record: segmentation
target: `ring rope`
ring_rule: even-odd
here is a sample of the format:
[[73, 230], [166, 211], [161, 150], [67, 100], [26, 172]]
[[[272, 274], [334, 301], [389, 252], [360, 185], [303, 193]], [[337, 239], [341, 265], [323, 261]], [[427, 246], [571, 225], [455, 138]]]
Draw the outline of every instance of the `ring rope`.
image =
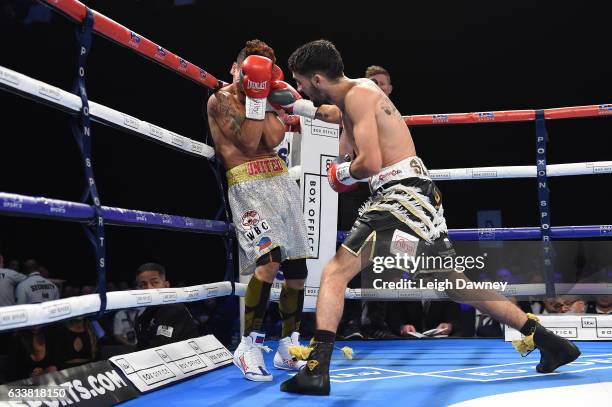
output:
[[[441, 125], [464, 124], [476, 124], [491, 123], [535, 121], [536, 109], [531, 110], [514, 110], [481, 112], [438, 114], [408, 115], [403, 117], [407, 125], [412, 126]], [[544, 109], [544, 117], [547, 120], [594, 117], [607, 117], [612, 116], [612, 104], [597, 104], [595, 105], [587, 105]], [[287, 115], [283, 117], [285, 124], [292, 126], [298, 126], [300, 121], [299, 116], [291, 115]]]
[[[34, 304], [13, 305], [0, 308], [0, 332], [37, 325], [43, 325], [79, 316], [94, 315], [100, 308], [100, 298], [96, 293]], [[235, 292], [233, 292], [234, 285], [229, 281], [213, 283], [179, 288], [149, 289], [145, 290], [113, 291], [107, 293], [107, 310], [116, 310], [173, 303], [190, 302], [231, 295], [244, 297], [247, 284], [235, 283]], [[372, 300], [377, 299], [390, 300], [447, 299], [446, 293], [440, 291], [424, 289], [404, 290], [388, 290], [354, 289], [346, 288], [345, 299], [359, 299]], [[612, 295], [612, 284], [577, 283], [579, 284], [556, 284], [557, 291], [573, 295]], [[508, 286], [500, 294], [508, 296], [538, 296], [545, 292], [545, 284], [517, 284]], [[281, 289], [271, 288], [270, 300], [279, 301]], [[317, 291], [312, 291], [308, 295], [317, 295]]]
[[[94, 28], [95, 32], [120, 44], [147, 58], [152, 60], [198, 83], [215, 90], [225, 84], [201, 68], [191, 63], [100, 13], [93, 11], [95, 18]], [[463, 113], [418, 115], [404, 116], [406, 123], [410, 125], [430, 125], [502, 122], [534, 121], [536, 109], [521, 110], [495, 111]], [[601, 104], [581, 106], [544, 109], [545, 119], [557, 119], [602, 116], [612, 116], [612, 104]], [[86, 6], [77, 0], [38, 0], [78, 22], [82, 21], [85, 15]], [[288, 124], [299, 124], [299, 117], [295, 123], [296, 116], [287, 116], [287, 119], [294, 122]]]
[[[232, 228], [227, 222], [214, 220], [202, 219], [144, 211], [102, 206], [101, 211], [106, 225], [145, 227], [157, 229], [202, 233], [217, 235], [224, 235]], [[39, 218], [46, 218], [84, 223], [90, 223], [94, 218], [95, 214], [92, 206], [87, 204], [41, 197], [33, 197], [24, 195], [0, 192], [0, 214], [24, 216]]]
[[[91, 119], [97, 122], [144, 138], [170, 147], [175, 150], [209, 159], [215, 155], [214, 150], [206, 144], [196, 141], [129, 115], [89, 100], [89, 114]], [[0, 66], [0, 88], [30, 99], [58, 108], [72, 114], [78, 114], [82, 107], [81, 99], [74, 94], [4, 67]]]
[[[497, 111], [443, 114], [432, 114], [404, 116], [405, 122], [409, 125], [435, 125], [458, 124], [473, 124], [499, 122], [513, 122], [536, 121], [536, 109], [530, 109], [528, 110], [519, 110]], [[549, 120], [590, 117], [605, 116], [612, 116], [612, 104], [600, 104], [598, 105], [590, 105], [542, 109], [544, 114], [544, 119]]]
[[[94, 32], [147, 58], [199, 84], [215, 90], [221, 88], [225, 83], [204, 70], [122, 25], [92, 9], [94, 17], [94, 23], [93, 28]], [[39, 1], [80, 24], [85, 17], [87, 7], [81, 2], [74, 0], [39, 0]]]
[[[542, 236], [540, 227], [517, 227], [515, 228], [482, 228], [448, 229], [449, 236], [452, 240], [459, 241], [494, 241], [517, 240], [528, 240], [541, 239]], [[612, 225], [582, 225], [580, 226], [561, 226], [551, 227], [551, 237], [556, 239], [603, 237], [608, 238], [612, 237]], [[342, 242], [348, 235], [348, 231], [337, 231], [337, 241]]]
[[[102, 212], [107, 224], [119, 226], [132, 226], [149, 227], [169, 230], [186, 231], [221, 235], [225, 235], [232, 226], [223, 221], [200, 219], [120, 208], [102, 206]], [[83, 223], [91, 221], [94, 215], [93, 209], [87, 204], [52, 199], [0, 192], [0, 212], [9, 215], [29, 216], [39, 218], [49, 218]], [[539, 227], [519, 227], [517, 228], [483, 228], [449, 229], [449, 236], [454, 240], [505, 240], [538, 239], [542, 237]], [[612, 237], [612, 225], [585, 225], [583, 226], [559, 226], [551, 228], [551, 237], [558, 238]], [[342, 241], [346, 238], [347, 232], [339, 231], [337, 235], [338, 240]]]
[[[62, 299], [49, 301], [37, 304], [31, 304], [13, 305], [0, 308], [0, 332], [29, 326], [53, 323], [57, 321], [73, 318], [79, 316], [92, 315], [98, 313], [101, 304], [99, 294], [89, 294]], [[152, 289], [140, 290], [116, 291], [106, 292], [106, 310], [116, 310], [146, 306], [197, 301], [223, 296], [232, 295], [232, 284], [228, 281], [177, 288]]]
[[[440, 291], [433, 289], [420, 289], [418, 288], [407, 290], [346, 288], [345, 293], [345, 299], [381, 300], [404, 301], [408, 301], [425, 299], [434, 300], [444, 300], [449, 298], [444, 291]], [[574, 284], [564, 283], [555, 283], [556, 290], [564, 295], [607, 295], [612, 294], [612, 284], [606, 283], [578, 283]], [[500, 294], [509, 297], [533, 297], [542, 296], [545, 292], [545, 283], [531, 283], [529, 284], [508, 284], [504, 290], [495, 290]], [[270, 300], [276, 302], [280, 299], [281, 289], [277, 288], [271, 288]], [[247, 284], [241, 283], [236, 283], [236, 295], [241, 296], [245, 295]], [[309, 288], [310, 292], [306, 295], [318, 296], [318, 289]]]
[[[429, 170], [430, 175], [433, 180], [439, 181], [474, 180], [491, 179], [524, 178], [536, 178], [538, 174], [537, 166], [499, 166], [495, 167], [479, 167]], [[551, 164], [546, 166], [547, 177], [586, 175], [595, 175], [608, 174], [612, 173], [612, 161], [598, 161], [596, 162], [566, 163], [562, 164]], [[294, 179], [299, 180], [301, 176], [301, 166], [295, 166], [290, 168], [289, 172]], [[362, 180], [362, 182], [367, 182], [367, 180]]]

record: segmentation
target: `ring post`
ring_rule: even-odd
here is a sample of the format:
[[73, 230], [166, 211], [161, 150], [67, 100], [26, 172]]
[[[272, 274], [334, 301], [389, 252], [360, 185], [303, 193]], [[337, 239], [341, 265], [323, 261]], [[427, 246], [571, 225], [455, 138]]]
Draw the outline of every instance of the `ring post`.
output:
[[552, 249], [550, 241], [551, 235], [549, 190], [547, 182], [547, 148], [548, 136], [545, 121], [545, 111], [541, 109], [536, 111], [536, 161], [538, 193], [538, 205], [540, 217], [540, 227], [542, 243], [543, 264], [546, 292], [546, 297], [551, 298], [556, 297], [555, 291], [555, 287]]
[[85, 65], [91, 48], [94, 17], [92, 10], [88, 8], [82, 24], [76, 28], [78, 55], [76, 78], [73, 92], [81, 98], [82, 105], [79, 114], [71, 120], [71, 124], [73, 135], [79, 147], [82, 156], [87, 184], [81, 200], [85, 203], [89, 198], [93, 202], [94, 218], [92, 223], [84, 226], [85, 233], [94, 247], [96, 259], [97, 281], [97, 289], [100, 299], [100, 308], [97, 316], [102, 316], [106, 309], [107, 302], [106, 289], [106, 277], [104, 220], [102, 214], [102, 208], [94, 177], [91, 155], [91, 123], [89, 115], [89, 105], [85, 82]]

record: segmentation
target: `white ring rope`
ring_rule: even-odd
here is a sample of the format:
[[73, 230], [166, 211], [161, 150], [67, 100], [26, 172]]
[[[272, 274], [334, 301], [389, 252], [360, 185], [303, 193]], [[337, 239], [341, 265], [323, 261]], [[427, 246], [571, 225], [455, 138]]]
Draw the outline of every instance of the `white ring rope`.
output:
[[[0, 308], [0, 332], [37, 325], [41, 325], [85, 315], [95, 314], [100, 308], [100, 299], [98, 294], [89, 294], [35, 304], [12, 305]], [[231, 295], [232, 291], [232, 282], [224, 281], [216, 283], [198, 285], [189, 287], [107, 292], [107, 310], [115, 310], [147, 306], [197, 301]], [[399, 290], [353, 289], [347, 288], [345, 292], [345, 299], [388, 300], [396, 300], [447, 299], [446, 293], [435, 290], [421, 289]], [[580, 284], [556, 284], [556, 291], [569, 295], [612, 295], [612, 283]], [[508, 285], [504, 291], [498, 291], [505, 296], [541, 296], [545, 291], [545, 284], [519, 284]], [[235, 283], [235, 295], [243, 297], [246, 292], [246, 284]], [[281, 289], [273, 288], [270, 297], [271, 301], [278, 301]], [[309, 289], [309, 295], [318, 295], [318, 289]]]
[[[443, 291], [439, 291], [432, 289], [411, 289], [401, 290], [379, 289], [355, 289], [347, 288], [345, 292], [345, 299], [382, 300], [391, 300], [395, 301], [428, 299], [433, 300], [437, 299], [442, 300], [449, 298]], [[608, 295], [612, 294], [612, 283], [578, 283], [574, 284], [560, 283], [555, 284], [556, 292], [566, 295]], [[538, 283], [534, 284], [508, 284], [503, 291], [497, 291], [502, 295], [508, 297], [543, 296], [546, 291], [546, 287], [544, 283]], [[235, 283], [235, 294], [241, 297], [245, 295], [247, 285], [242, 283]], [[280, 297], [280, 289], [273, 287], [270, 296], [270, 301], [278, 301]], [[314, 296], [318, 294], [318, 288], [315, 289], [311, 288], [309, 294]]]
[[[432, 179], [441, 181], [448, 180], [501, 179], [506, 178], [534, 178], [538, 175], [536, 166], [500, 166], [498, 167], [481, 167], [429, 170]], [[601, 161], [597, 162], [589, 162], [575, 163], [555, 164], [547, 165], [547, 176], [552, 177], [559, 176], [592, 175], [607, 174], [612, 173], [612, 161]], [[302, 171], [301, 166], [295, 166], [290, 168], [289, 172], [293, 179], [300, 180]], [[362, 180], [362, 182], [367, 182], [367, 180]]]
[[[196, 141], [134, 117], [89, 100], [89, 113], [92, 120], [130, 132], [156, 142], [165, 144], [175, 149], [194, 155], [211, 159], [215, 154], [213, 148], [201, 142]], [[0, 67], [0, 86], [20, 95], [74, 113], [81, 111], [81, 99], [76, 95], [1, 66]]]
[[[100, 298], [98, 294], [89, 294], [35, 304], [28, 304], [0, 307], [0, 332], [36, 325], [46, 324], [75, 317], [97, 313], [100, 308]], [[196, 301], [228, 295], [232, 293], [232, 282], [225, 281], [216, 283], [198, 285], [189, 287], [122, 291], [115, 291], [107, 292], [107, 310], [116, 310], [130, 308]]]
[[[536, 166], [501, 166], [499, 167], [487, 167], [465, 168], [450, 169], [430, 170], [431, 178], [435, 180], [458, 180], [481, 179], [522, 178], [534, 178], [538, 175]], [[562, 176], [587, 175], [595, 175], [608, 173], [612, 173], [612, 161], [601, 161], [599, 162], [587, 162], [577, 163], [555, 164], [547, 165], [546, 175], [549, 177]]]

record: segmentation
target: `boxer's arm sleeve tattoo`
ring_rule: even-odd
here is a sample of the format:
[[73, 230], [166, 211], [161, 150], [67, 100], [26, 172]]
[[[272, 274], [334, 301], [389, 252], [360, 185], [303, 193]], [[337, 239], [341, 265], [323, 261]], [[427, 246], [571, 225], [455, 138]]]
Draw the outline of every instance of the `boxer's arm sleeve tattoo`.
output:
[[211, 105], [211, 116], [216, 120], [222, 131], [227, 132], [227, 136], [237, 137], [240, 135], [241, 125], [244, 120], [240, 112], [238, 112], [232, 104], [228, 96], [220, 92], [215, 95], [217, 101]]

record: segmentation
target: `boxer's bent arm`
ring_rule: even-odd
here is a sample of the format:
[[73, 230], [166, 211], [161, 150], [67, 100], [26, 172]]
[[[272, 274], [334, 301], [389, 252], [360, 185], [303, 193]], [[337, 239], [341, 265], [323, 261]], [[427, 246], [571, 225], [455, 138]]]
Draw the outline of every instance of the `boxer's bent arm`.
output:
[[342, 115], [341, 111], [337, 106], [333, 105], [322, 105], [318, 107], [315, 115], [315, 119], [319, 119], [330, 123], [341, 124], [342, 122]]
[[339, 156], [342, 157], [348, 154], [349, 155], [353, 158], [354, 158], [354, 150], [352, 145], [351, 144], [348, 136], [345, 129], [342, 129], [339, 141]]
[[256, 152], [263, 134], [264, 124], [265, 120], [249, 120], [244, 118], [244, 114], [237, 109], [231, 102], [228, 95], [220, 91], [210, 97], [207, 104], [209, 114], [215, 121], [223, 134], [234, 142], [239, 149], [248, 154]]
[[277, 146], [284, 140], [285, 134], [285, 125], [276, 113], [271, 112], [267, 112], [265, 118], [264, 122], [263, 135], [265, 143], [268, 147], [273, 148]]
[[350, 168], [352, 177], [358, 179], [363, 179], [375, 174], [381, 170], [382, 166], [382, 153], [380, 149], [378, 129], [376, 118], [376, 105], [380, 96], [368, 89], [354, 87], [346, 98], [345, 111], [353, 125], [352, 133], [356, 149], [358, 153]]

